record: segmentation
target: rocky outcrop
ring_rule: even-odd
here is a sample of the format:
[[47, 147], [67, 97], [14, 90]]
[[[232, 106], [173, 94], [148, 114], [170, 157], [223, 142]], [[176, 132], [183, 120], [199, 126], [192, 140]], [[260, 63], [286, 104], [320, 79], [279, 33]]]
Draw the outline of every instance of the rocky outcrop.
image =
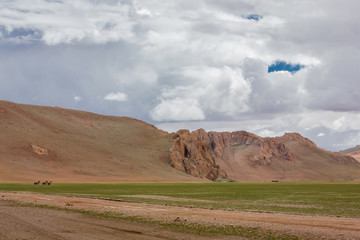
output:
[[38, 155], [48, 155], [48, 150], [39, 146], [35, 144], [31, 144], [31, 145], [33, 152], [37, 154]]
[[210, 150], [209, 139], [205, 131], [195, 132], [190, 133], [190, 131], [186, 130], [179, 130], [178, 132], [171, 135], [171, 138], [174, 139], [174, 143], [171, 149], [169, 160], [169, 164], [176, 169], [196, 177], [203, 177], [212, 180], [214, 180], [226, 178], [226, 173], [219, 168], [214, 159]]
[[200, 129], [192, 132], [188, 130], [180, 130], [176, 133], [172, 133], [171, 137], [174, 141], [169, 158], [169, 164], [176, 169], [197, 177], [204, 177], [211, 180], [226, 178], [227, 174], [221, 169], [217, 163], [219, 160], [227, 162], [234, 161], [231, 149], [232, 146], [244, 145], [254, 145], [259, 147], [259, 150], [252, 155], [250, 160], [259, 165], [270, 165], [272, 158], [276, 157], [277, 158], [288, 161], [293, 161], [293, 156], [284, 145], [279, 138], [262, 138], [254, 134], [245, 131], [229, 132], [211, 132], [207, 133], [204, 129]]
[[269, 165], [271, 162], [271, 158], [276, 158], [287, 161], [294, 161], [294, 158], [292, 154], [289, 150], [280, 139], [276, 138], [264, 138], [262, 142], [261, 147], [260, 153], [254, 156], [254, 160], [261, 164], [263, 162]]

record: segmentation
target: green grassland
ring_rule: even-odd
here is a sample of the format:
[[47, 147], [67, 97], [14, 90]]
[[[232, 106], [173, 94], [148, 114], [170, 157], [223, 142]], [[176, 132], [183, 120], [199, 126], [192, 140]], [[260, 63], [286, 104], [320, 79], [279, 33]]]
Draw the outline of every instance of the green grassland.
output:
[[[206, 208], [236, 210], [291, 213], [295, 214], [316, 215], [323, 215], [343, 217], [351, 217], [360, 218], [360, 183], [56, 183], [49, 186], [34, 186], [31, 184], [9, 183], [0, 183], [0, 191], [39, 192], [37, 193], [67, 195], [97, 198], [102, 198], [126, 201], [186, 206]], [[134, 195], [151, 195], [164, 196], [183, 199], [181, 202], [174, 199], [166, 200], [159, 199], [141, 198]]]

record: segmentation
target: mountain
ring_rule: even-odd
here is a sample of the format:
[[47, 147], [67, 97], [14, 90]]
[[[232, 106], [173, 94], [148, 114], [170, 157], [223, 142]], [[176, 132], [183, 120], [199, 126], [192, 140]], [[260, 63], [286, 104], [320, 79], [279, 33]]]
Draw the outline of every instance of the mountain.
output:
[[214, 179], [213, 173], [216, 173], [218, 178], [227, 178], [239, 181], [251, 182], [276, 181], [360, 181], [360, 165], [355, 159], [350, 156], [345, 156], [339, 153], [330, 152], [317, 147], [316, 144], [297, 133], [288, 133], [281, 137], [269, 138], [262, 138], [254, 134], [243, 131], [231, 132], [207, 132], [202, 129], [191, 132], [182, 129], [172, 136], [180, 142], [182, 147], [177, 147], [171, 151], [175, 155], [170, 158], [170, 164], [177, 169], [191, 174], [194, 167], [199, 165], [199, 159], [205, 159], [210, 164], [213, 162], [219, 168], [211, 168], [217, 171], [207, 172], [212, 177], [208, 179]]
[[0, 100], [0, 182], [25, 182], [41, 180], [50, 180], [58, 182], [180, 182], [221, 181], [229, 179], [240, 181], [360, 181], [360, 163], [350, 156], [326, 151], [317, 147], [313, 142], [296, 133], [289, 133], [281, 137], [269, 138], [262, 138], [251, 133], [243, 131], [231, 132], [207, 132], [201, 129], [195, 131], [181, 130], [175, 133], [168, 133], [142, 121], [125, 117], [104, 116], [87, 112], [59, 108], [18, 104]]
[[354, 147], [346, 150], [340, 151], [341, 154], [348, 155], [354, 158], [358, 161], [360, 162], [360, 145], [358, 145]]
[[104, 116], [81, 111], [69, 110], [56, 107], [48, 107], [17, 104], [0, 100], [0, 182], [23, 182], [41, 180], [51, 180], [59, 182], [145, 182], [149, 181], [156, 182], [180, 181], [184, 182], [203, 181], [176, 170], [168, 165], [167, 161], [172, 143], [168, 133], [159, 130], [153, 126], [135, 119], [123, 117]]

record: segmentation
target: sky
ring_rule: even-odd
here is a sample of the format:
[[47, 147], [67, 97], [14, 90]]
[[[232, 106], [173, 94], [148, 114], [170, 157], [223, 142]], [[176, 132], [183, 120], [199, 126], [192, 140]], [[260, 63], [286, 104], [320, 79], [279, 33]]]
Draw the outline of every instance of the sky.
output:
[[360, 1], [356, 0], [195, 0], [32, 0], [30, 5], [28, 0], [2, 0], [0, 4], [0, 99], [20, 103], [61, 107], [88, 111], [101, 114], [132, 117], [143, 120], [169, 132], [184, 128], [192, 130], [203, 128], [208, 131], [227, 131], [246, 130], [264, 137], [280, 136], [287, 132], [298, 132], [326, 150], [336, 151], [360, 144], [360, 14]]

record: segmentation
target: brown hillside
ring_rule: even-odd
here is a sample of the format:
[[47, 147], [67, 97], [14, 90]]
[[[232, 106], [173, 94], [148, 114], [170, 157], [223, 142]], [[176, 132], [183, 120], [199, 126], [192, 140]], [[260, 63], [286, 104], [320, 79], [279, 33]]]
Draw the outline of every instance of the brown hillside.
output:
[[280, 138], [288, 149], [293, 153], [294, 157], [297, 161], [295, 161], [295, 167], [290, 171], [284, 175], [284, 179], [294, 176], [296, 180], [303, 181], [326, 181], [360, 181], [360, 165], [354, 158], [334, 152], [330, 152], [317, 147], [314, 143], [307, 139], [296, 133], [292, 133], [290, 134], [286, 134]]
[[358, 161], [360, 162], [360, 145], [358, 145], [354, 147], [346, 150], [340, 151], [341, 154], [348, 155], [354, 158]]
[[65, 182], [134, 182], [153, 181], [157, 182], [172, 181], [203, 181], [185, 174], [170, 167], [168, 163], [169, 150], [173, 143], [168, 134], [144, 122], [134, 119], [99, 115], [81, 111], [70, 110], [59, 108], [24, 105], [4, 101], [0, 101], [0, 182], [8, 181], [15, 182], [42, 180], [49, 180]]
[[[262, 138], [253, 134], [244, 131], [232, 132], [211, 132], [207, 133], [202, 129], [187, 134], [191, 136], [197, 135], [209, 150], [215, 163], [220, 166], [220, 170], [225, 171], [228, 178], [240, 181], [270, 181], [274, 180], [283, 181], [360, 181], [360, 165], [356, 160], [351, 157], [323, 150], [319, 148], [311, 141], [296, 133], [286, 134], [282, 137], [270, 138]], [[196, 156], [197, 149], [191, 152], [187, 156]]]

